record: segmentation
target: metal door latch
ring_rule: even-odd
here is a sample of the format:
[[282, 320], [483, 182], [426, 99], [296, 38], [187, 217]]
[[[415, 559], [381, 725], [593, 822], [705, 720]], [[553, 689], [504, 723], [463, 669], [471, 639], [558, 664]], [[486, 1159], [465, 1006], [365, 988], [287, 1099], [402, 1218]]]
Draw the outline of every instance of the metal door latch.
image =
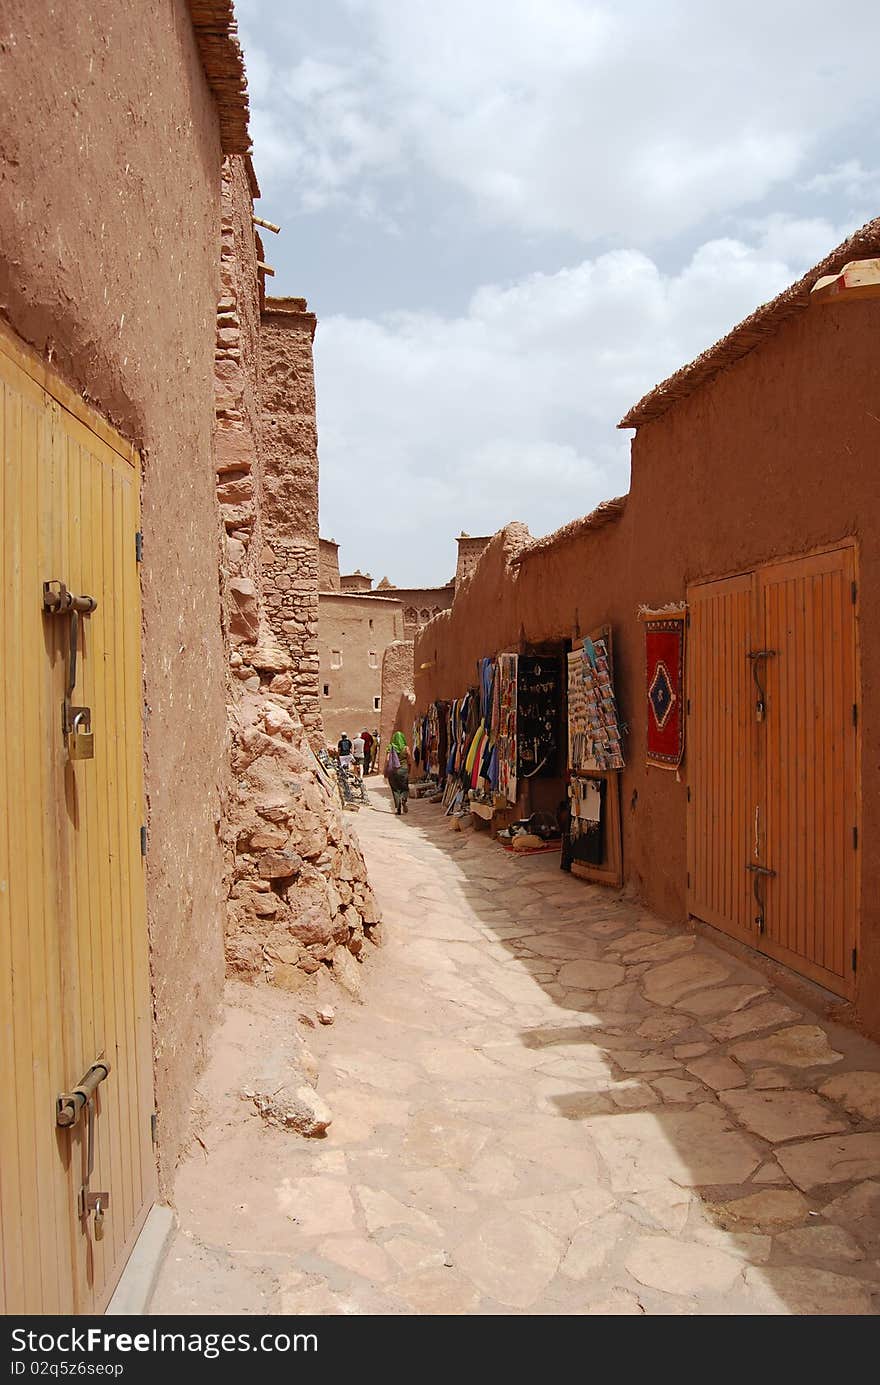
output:
[[758, 910], [754, 921], [759, 934], [763, 934], [765, 930], [765, 909], [761, 889], [761, 881], [763, 877], [775, 878], [777, 873], [773, 870], [756, 864], [748, 863], [745, 869], [753, 874], [753, 891]]
[[62, 705], [62, 734], [65, 739], [69, 758], [74, 761], [94, 758], [94, 737], [91, 728], [91, 708], [84, 706], [75, 706], [72, 701], [76, 680], [80, 617], [93, 612], [97, 607], [97, 599], [87, 595], [77, 596], [70, 592], [62, 581], [45, 581], [43, 585], [43, 613], [69, 617], [69, 641], [68, 670], [65, 695]]
[[763, 721], [766, 708], [765, 691], [760, 679], [759, 670], [759, 662], [775, 656], [776, 650], [762, 649], [761, 650], [749, 651], [746, 656], [752, 663], [753, 678], [758, 695], [755, 703], [756, 719], [759, 722]]
[[92, 1099], [97, 1088], [108, 1076], [112, 1068], [108, 1060], [99, 1059], [91, 1065], [79, 1083], [71, 1092], [59, 1094], [56, 1104], [56, 1122], [59, 1127], [68, 1128], [77, 1123], [83, 1110]]
[[58, 1097], [56, 1105], [56, 1124], [63, 1128], [70, 1129], [78, 1123], [83, 1111], [87, 1111], [86, 1150], [86, 1170], [85, 1179], [78, 1196], [78, 1215], [81, 1221], [85, 1221], [94, 1213], [94, 1234], [96, 1241], [103, 1238], [105, 1213], [111, 1203], [109, 1191], [91, 1191], [89, 1186], [94, 1167], [96, 1138], [95, 1129], [97, 1089], [108, 1076], [111, 1070], [109, 1061], [99, 1058], [89, 1068], [77, 1086], [68, 1093], [63, 1093]]

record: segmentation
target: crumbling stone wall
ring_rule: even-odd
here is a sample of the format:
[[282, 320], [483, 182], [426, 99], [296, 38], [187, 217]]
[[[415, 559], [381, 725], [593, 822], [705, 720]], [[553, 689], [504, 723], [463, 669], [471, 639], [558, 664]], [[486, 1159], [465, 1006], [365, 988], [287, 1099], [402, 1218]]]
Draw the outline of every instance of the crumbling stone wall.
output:
[[221, 560], [222, 616], [229, 649], [227, 688], [230, 776], [224, 799], [222, 824], [227, 902], [227, 963], [234, 973], [294, 990], [315, 984], [328, 972], [355, 994], [359, 987], [358, 966], [366, 941], [379, 942], [380, 920], [359, 847], [342, 813], [335, 790], [314, 757], [310, 743], [323, 737], [318, 700], [317, 611], [318, 592], [317, 453], [311, 347], [316, 322], [301, 300], [270, 300], [261, 312], [260, 243], [252, 225], [254, 179], [245, 159], [233, 158], [225, 166], [222, 205], [221, 295], [217, 313], [215, 449], [218, 497], [224, 532]]
[[261, 368], [263, 507], [263, 585], [268, 623], [273, 635], [290, 656], [292, 680], [299, 713], [314, 749], [323, 745], [323, 730], [319, 698], [318, 617], [319, 564], [317, 430], [312, 346], [317, 322], [303, 298], [269, 298], [261, 318]]

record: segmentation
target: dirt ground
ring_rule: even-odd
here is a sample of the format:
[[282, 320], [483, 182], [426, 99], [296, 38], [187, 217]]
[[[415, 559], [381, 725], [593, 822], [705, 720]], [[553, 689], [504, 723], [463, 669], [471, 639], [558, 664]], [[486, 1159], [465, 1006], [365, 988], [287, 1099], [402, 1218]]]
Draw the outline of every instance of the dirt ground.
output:
[[[386, 945], [359, 968], [363, 1002], [334, 993], [335, 1023], [316, 1027], [314, 998], [235, 986], [199, 1093], [202, 1133], [177, 1175], [176, 1198], [180, 1221], [152, 1303], [154, 1314], [871, 1314], [880, 1311], [880, 1047], [821, 1020], [706, 940], [665, 925], [628, 899], [561, 874], [555, 854], [515, 859], [482, 834], [451, 832], [438, 807], [416, 802], [398, 819], [373, 779], [374, 810], [359, 813], [356, 824], [386, 921]], [[265, 1124], [242, 1094], [264, 1062], [291, 1054], [310, 1068], [301, 1038], [316, 1059], [317, 1091], [334, 1116], [324, 1137], [309, 1139]]]

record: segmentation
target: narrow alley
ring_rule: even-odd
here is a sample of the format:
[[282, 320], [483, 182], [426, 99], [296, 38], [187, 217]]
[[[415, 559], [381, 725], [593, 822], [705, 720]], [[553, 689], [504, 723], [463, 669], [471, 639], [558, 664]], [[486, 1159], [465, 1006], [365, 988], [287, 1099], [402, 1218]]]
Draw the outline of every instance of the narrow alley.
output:
[[[359, 970], [366, 1004], [337, 1001], [334, 1027], [318, 1027], [296, 996], [237, 984], [199, 1091], [202, 1133], [179, 1170], [175, 1193], [179, 1222], [152, 1301], [153, 1314], [724, 1314], [872, 1314], [880, 1308], [880, 1151], [880, 1048], [852, 1031], [828, 1024], [772, 988], [762, 974], [706, 941], [661, 922], [624, 897], [561, 875], [556, 854], [515, 859], [482, 834], [452, 832], [439, 807], [412, 801], [408, 818], [393, 817], [384, 787], [370, 789], [375, 809], [358, 813], [357, 829], [385, 917], [386, 946]], [[262, 1123], [244, 1098], [255, 1048], [281, 1051], [295, 1028], [317, 1058], [318, 1092], [333, 1114], [325, 1137], [309, 1140]]]

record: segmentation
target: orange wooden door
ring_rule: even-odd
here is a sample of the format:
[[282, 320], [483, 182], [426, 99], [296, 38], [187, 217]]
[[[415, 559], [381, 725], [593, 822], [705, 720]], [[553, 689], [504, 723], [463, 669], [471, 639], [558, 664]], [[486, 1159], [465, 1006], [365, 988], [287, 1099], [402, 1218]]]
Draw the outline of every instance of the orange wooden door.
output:
[[773, 875], [764, 878], [765, 924], [761, 949], [839, 994], [850, 996], [854, 989], [857, 906], [858, 853], [856, 623], [853, 547], [765, 567], [755, 574], [764, 645], [770, 653], [763, 662], [766, 711], [757, 728], [760, 763], [760, 854]]
[[847, 546], [689, 588], [688, 697], [688, 911], [845, 997], [854, 994], [858, 914], [858, 762], [856, 621], [853, 547]]
[[744, 941], [753, 941], [754, 927], [750, 877], [744, 869], [752, 851], [755, 754], [750, 666], [745, 656], [753, 642], [752, 577], [751, 573], [689, 588], [687, 761], [688, 769], [688, 892], [689, 912]]

